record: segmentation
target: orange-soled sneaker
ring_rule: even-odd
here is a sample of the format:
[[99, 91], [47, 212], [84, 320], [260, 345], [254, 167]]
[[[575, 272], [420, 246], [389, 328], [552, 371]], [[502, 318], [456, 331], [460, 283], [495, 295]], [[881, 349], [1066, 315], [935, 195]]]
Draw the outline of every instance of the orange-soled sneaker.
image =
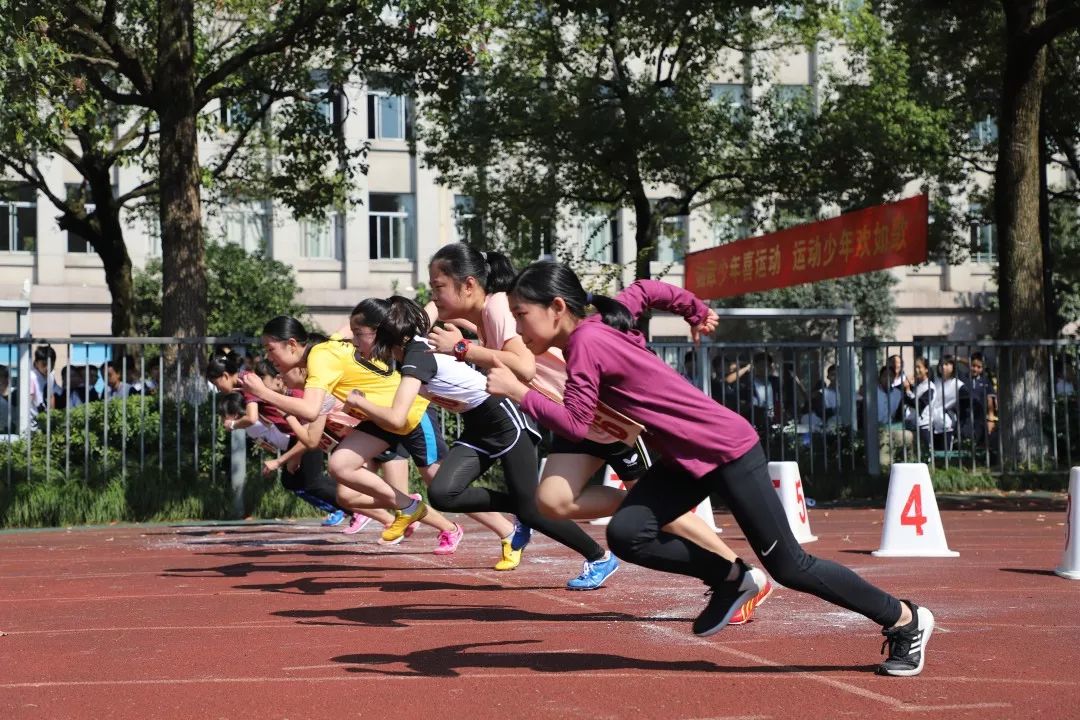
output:
[[751, 621], [754, 612], [757, 606], [761, 604], [771, 595], [773, 588], [771, 581], [766, 578], [764, 586], [761, 589], [755, 596], [743, 604], [735, 613], [729, 621], [728, 625], [740, 625]]

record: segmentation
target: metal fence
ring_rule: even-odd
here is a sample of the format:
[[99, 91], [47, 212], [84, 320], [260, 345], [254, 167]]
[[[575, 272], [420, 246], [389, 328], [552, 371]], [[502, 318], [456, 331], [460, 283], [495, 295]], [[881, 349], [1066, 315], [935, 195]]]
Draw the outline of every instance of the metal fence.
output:
[[653, 344], [654, 350], [704, 392], [747, 419], [758, 431], [770, 460], [796, 460], [810, 473], [858, 472], [878, 476], [893, 462], [926, 462], [934, 468], [954, 468], [986, 473], [1049, 472], [1067, 469], [1080, 461], [1080, 380], [1077, 376], [1080, 347], [1078, 341], [1003, 342], [934, 340], [919, 342], [833, 342], [797, 343]]
[[[1067, 340], [1025, 344], [994, 342], [859, 343], [827, 341], [727, 344], [656, 343], [652, 348], [694, 386], [748, 420], [757, 430], [770, 460], [796, 460], [807, 475], [881, 474], [894, 461], [924, 461], [939, 467], [996, 473], [1020, 470], [1050, 471], [1068, 468], [1080, 459], [1080, 344]], [[258, 349], [251, 339], [95, 338], [34, 339], [11, 336], [0, 340], [0, 367], [8, 369], [9, 388], [0, 387], [0, 422], [8, 434], [0, 436], [0, 474], [8, 486], [28, 478], [94, 481], [151, 473], [162, 482], [205, 480], [240, 490], [247, 472], [244, 437], [226, 433], [217, 419], [217, 395], [202, 378], [200, 365], [185, 372], [183, 363], [169, 361], [179, 352], [204, 360], [217, 345]], [[916, 358], [924, 358], [937, 380], [929, 379], [934, 397], [917, 396], [923, 373], [915, 370]], [[59, 357], [34, 370], [34, 350], [47, 343]], [[1024, 383], [1025, 402], [1009, 402], [1003, 385]], [[892, 355], [898, 374], [880, 374]], [[30, 407], [32, 396], [56, 408]], [[939, 377], [949, 357], [953, 376]], [[30, 388], [49, 378], [44, 394]], [[128, 389], [111, 387], [118, 378]], [[447, 417], [449, 434], [457, 425]], [[899, 381], [899, 400], [891, 384]]]

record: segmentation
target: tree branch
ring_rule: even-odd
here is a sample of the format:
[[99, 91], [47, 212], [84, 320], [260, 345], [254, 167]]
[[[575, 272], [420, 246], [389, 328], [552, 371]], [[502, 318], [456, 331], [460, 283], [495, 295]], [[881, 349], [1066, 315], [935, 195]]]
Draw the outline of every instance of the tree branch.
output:
[[1031, 28], [1028, 34], [1036, 49], [1050, 44], [1058, 37], [1066, 33], [1080, 29], [1080, 3], [1074, 2], [1063, 2], [1060, 6], [1049, 12], [1044, 21]]
[[111, 8], [107, 5], [105, 9], [111, 13], [99, 18], [87, 7], [77, 2], [72, 2], [67, 6], [72, 13], [72, 21], [77, 24], [81, 23], [97, 31], [108, 45], [113, 56], [117, 61], [117, 68], [147, 100], [152, 93], [153, 85], [151, 78], [137, 58], [136, 53], [121, 40], [115, 24], [115, 5]]
[[327, 8], [328, 0], [316, 0], [308, 5], [303, 5], [297, 15], [284, 27], [263, 37], [260, 41], [254, 43], [225, 59], [213, 70], [209, 72], [197, 84], [195, 90], [196, 106], [200, 107], [208, 101], [212, 88], [221, 83], [256, 59], [282, 50], [295, 43], [298, 37], [316, 23], [326, 18], [340, 18], [348, 14], [352, 9], [349, 3], [335, 6], [330, 12]]
[[157, 192], [157, 180], [145, 182], [117, 198], [116, 203], [118, 207], [122, 206], [130, 201], [141, 197], [145, 197], [153, 194]]

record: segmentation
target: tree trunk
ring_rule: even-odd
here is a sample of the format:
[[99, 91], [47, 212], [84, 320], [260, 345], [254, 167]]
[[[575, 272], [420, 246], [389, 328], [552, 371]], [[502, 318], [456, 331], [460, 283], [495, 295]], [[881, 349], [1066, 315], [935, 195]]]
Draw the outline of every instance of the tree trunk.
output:
[[[193, 0], [159, 0], [158, 61], [155, 86], [160, 126], [160, 210], [163, 280], [163, 335], [179, 338], [205, 336], [207, 289], [204, 239], [202, 234], [198, 146], [195, 95], [195, 34]], [[196, 355], [194, 346], [185, 346], [189, 349], [181, 355], [182, 368], [189, 369], [194, 365]]]
[[1062, 329], [1063, 324], [1060, 318], [1053, 280], [1055, 257], [1052, 245], [1048, 177], [1049, 151], [1047, 141], [1045, 120], [1040, 119], [1039, 148], [1040, 152], [1039, 169], [1039, 214], [1040, 242], [1043, 253], [1043, 299], [1046, 315], [1047, 337], [1056, 338]]
[[[999, 237], [999, 284], [1000, 330], [1002, 339], [1035, 341], [1046, 337], [1046, 310], [1043, 299], [1043, 256], [1039, 223], [1039, 122], [1045, 76], [1046, 48], [1032, 41], [1030, 29], [1045, 20], [1046, 0], [1022, 0], [1005, 3], [1006, 29], [1006, 51], [999, 135], [999, 154], [995, 182], [995, 214]], [[1002, 367], [1001, 390], [1002, 415], [1014, 461], [1040, 465], [1047, 451], [1040, 415], [1048, 402], [1047, 364], [1045, 354], [1037, 349], [1023, 350], [1016, 347]]]
[[[651, 264], [655, 251], [657, 239], [657, 231], [652, 203], [646, 194], [643, 184], [639, 184], [631, 193], [635, 214], [635, 280], [651, 278]], [[651, 312], [647, 309], [640, 317], [637, 324], [638, 329], [649, 339], [649, 322], [651, 318]]]

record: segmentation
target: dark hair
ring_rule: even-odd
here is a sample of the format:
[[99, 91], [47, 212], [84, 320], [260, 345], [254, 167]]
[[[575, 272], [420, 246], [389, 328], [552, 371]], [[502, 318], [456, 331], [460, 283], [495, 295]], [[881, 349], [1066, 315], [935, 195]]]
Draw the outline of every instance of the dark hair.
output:
[[279, 315], [268, 321], [262, 329], [261, 335], [265, 336], [277, 341], [286, 341], [291, 339], [302, 345], [311, 345], [326, 341], [328, 338], [324, 334], [313, 331], [309, 332], [299, 320], [289, 316]]
[[514, 278], [510, 292], [526, 302], [550, 306], [556, 297], [562, 297], [571, 313], [580, 318], [585, 318], [585, 307], [591, 303], [600, 313], [604, 323], [622, 332], [628, 332], [634, 325], [633, 317], [628, 309], [621, 303], [605, 296], [586, 293], [574, 272], [564, 265], [548, 261], [539, 261], [531, 264]]
[[970, 362], [976, 362], [976, 361], [985, 363], [984, 356], [982, 352], [977, 351], [972, 353], [970, 357]]
[[40, 362], [44, 362], [51, 366], [55, 367], [56, 363], [56, 351], [49, 345], [43, 345], [36, 348], [34, 352], [34, 363]]
[[246, 404], [241, 392], [232, 392], [224, 393], [219, 396], [217, 410], [218, 414], [223, 417], [243, 415], [246, 411]]
[[282, 342], [292, 339], [305, 347], [304, 361], [306, 361], [307, 354], [314, 345], [327, 341], [328, 337], [321, 333], [307, 330], [301, 322], [293, 317], [280, 315], [273, 318], [264, 325], [261, 335]]
[[501, 253], [494, 251], [483, 252], [465, 243], [453, 243], [440, 248], [432, 257], [428, 267], [433, 267], [439, 272], [453, 278], [456, 284], [463, 284], [471, 275], [488, 294], [509, 291], [515, 279], [515, 271], [509, 259]]
[[243, 359], [230, 350], [222, 352], [218, 352], [212, 355], [207, 364], [205, 373], [207, 380], [213, 381], [222, 377], [227, 374], [236, 374], [243, 366]]
[[375, 335], [371, 353], [374, 358], [390, 363], [393, 359], [393, 349], [403, 346], [413, 338], [427, 334], [430, 324], [428, 315], [416, 302], [403, 296], [394, 295], [386, 299], [364, 299], [353, 310], [350, 317], [360, 317], [363, 325], [374, 329]]
[[253, 372], [261, 378], [266, 377], [277, 377], [279, 373], [274, 365], [266, 359], [261, 359], [256, 361], [253, 367]]

